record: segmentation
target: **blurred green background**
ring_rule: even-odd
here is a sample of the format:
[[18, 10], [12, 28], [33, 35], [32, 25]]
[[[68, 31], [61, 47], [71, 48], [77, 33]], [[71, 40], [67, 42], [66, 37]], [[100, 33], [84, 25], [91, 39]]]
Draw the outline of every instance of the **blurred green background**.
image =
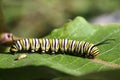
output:
[[[120, 0], [3, 0], [2, 3], [4, 19], [7, 26], [5, 29], [7, 28], [8, 31], [13, 33], [18, 36], [23, 37], [42, 37], [48, 34], [54, 29], [62, 26], [71, 19], [75, 18], [76, 16], [80, 16], [84, 17], [88, 20], [93, 23], [95, 23], [96, 20], [98, 20], [97, 22], [98, 24], [100, 20], [101, 22], [101, 16], [99, 19], [97, 16], [103, 15], [102, 17], [103, 22], [110, 23], [108, 22], [118, 22], [120, 19], [120, 4]], [[115, 17], [112, 17], [112, 19], [111, 18], [112, 15], [115, 14]], [[107, 18], [105, 17], [108, 15], [109, 15]], [[116, 17], [118, 15], [119, 17]], [[96, 17], [98, 18], [96, 19], [95, 19]], [[110, 21], [108, 20], [113, 20], [111, 21]], [[117, 20], [115, 19], [117, 18]]]
[[[119, 23], [120, 21], [120, 0], [0, 0], [0, 22], [1, 26], [0, 27], [0, 31], [1, 33], [6, 31], [11, 32], [17, 36], [22, 37], [39, 37], [37, 38], [43, 37], [49, 34], [53, 29], [61, 27], [66, 23], [71, 20], [78, 16], [81, 16], [85, 18], [89, 22], [93, 24], [100, 24]], [[53, 57], [49, 55], [41, 55], [37, 54], [29, 55], [29, 58], [28, 58], [23, 61], [17, 63], [12, 59], [16, 57], [16, 56], [11, 55], [7, 54], [1, 54], [1, 64], [3, 67], [18, 66], [22, 66], [33, 65], [32, 68], [28, 66], [29, 67], [24, 67], [8, 69], [1, 69], [1, 75], [6, 78], [12, 77], [10, 76], [13, 75], [13, 78], [19, 77], [14, 75], [15, 74], [19, 76], [19, 74], [24, 77], [26, 73], [30, 74], [36, 72], [34, 73], [38, 73], [38, 75], [34, 74], [36, 78], [36, 76], [43, 75], [42, 77], [46, 76], [45, 70], [49, 72], [47, 75], [54, 76], [54, 75], [58, 75], [62, 74], [57, 74], [59, 70], [68, 70], [65, 72], [69, 72], [73, 70], [77, 67], [77, 68], [82, 65], [89, 61], [86, 59], [67, 56], [57, 55], [59, 56], [55, 58], [51, 58]], [[101, 31], [101, 29], [98, 30], [98, 34], [94, 34], [101, 37], [97, 38], [92, 39], [95, 41], [105, 37], [102, 35], [103, 34], [107, 35], [118, 28], [113, 28], [107, 29]], [[114, 55], [109, 55], [109, 54], [101, 58], [104, 62], [104, 57], [106, 61], [112, 60], [112, 58], [116, 59], [118, 60], [115, 60], [118, 65], [119, 61], [119, 56], [115, 55], [114, 54], [110, 52], [110, 53]], [[93, 65], [87, 66], [83, 69], [83, 73], [86, 72], [92, 71], [92, 69], [96, 71], [98, 68], [96, 67], [97, 62], [96, 64], [90, 63]], [[81, 25], [82, 27], [86, 26], [85, 29], [85, 32], [87, 28], [88, 30], [89, 24], [85, 23], [84, 19], [83, 22], [84, 24], [81, 23], [81, 19], [80, 24], [76, 23], [78, 24], [75, 32], [78, 37], [79, 30], [78, 25]], [[78, 63], [80, 60], [81, 62], [77, 64], [74, 62], [76, 66], [75, 67], [73, 63], [71, 67], [71, 63], [69, 64], [65, 64], [71, 62], [72, 60], [76, 60], [78, 59]], [[119, 52], [119, 44], [117, 44], [118, 46], [116, 46], [115, 42], [115, 48], [111, 51], [117, 53]], [[48, 67], [54, 66], [53, 67], [55, 69], [50, 69], [43, 66], [44, 64], [49, 66]], [[111, 46], [107, 45], [110, 46], [106, 48], [103, 47], [103, 51], [108, 49], [109, 47], [114, 47], [114, 46], [112, 44]], [[0, 46], [0, 51], [4, 51], [4, 46]], [[57, 61], [59, 59], [63, 57], [64, 58], [62, 62], [62, 59], [61, 62]], [[71, 33], [70, 31], [72, 31], [73, 27], [71, 27], [72, 29], [68, 31], [66, 32], [69, 32], [73, 35], [75, 33]], [[112, 35], [117, 37], [119, 34], [116, 33]], [[57, 62], [58, 63], [62, 65], [62, 67], [58, 65], [56, 66]], [[119, 77], [118, 73], [114, 74], [116, 75], [111, 74], [113, 75], [112, 77], [117, 75]], [[57, 34], [53, 33], [57, 36], [59, 32], [56, 32]], [[39, 65], [39, 67], [34, 67], [35, 65]], [[97, 66], [101, 67], [103, 65], [100, 64], [101, 66], [97, 65]], [[11, 74], [12, 73], [8, 71], [12, 71], [14, 74]], [[22, 73], [16, 74], [19, 71]], [[100, 34], [99, 33], [103, 33], [102, 34], [98, 35]], [[6, 73], [5, 71], [7, 71], [7, 75]], [[25, 73], [23, 75], [20, 74]], [[10, 77], [6, 77], [6, 75], [8, 76]], [[103, 72], [102, 75], [104, 76]], [[8, 50], [5, 50], [7, 52]], [[35, 63], [35, 64], [32, 63], [36, 62]], [[40, 72], [43, 71], [43, 73]], [[92, 27], [94, 26], [89, 26]], [[35, 61], [33, 60], [36, 59]], [[58, 70], [57, 72], [55, 71]], [[112, 72], [107, 72], [110, 73]], [[5, 48], [6, 49], [6, 45]]]

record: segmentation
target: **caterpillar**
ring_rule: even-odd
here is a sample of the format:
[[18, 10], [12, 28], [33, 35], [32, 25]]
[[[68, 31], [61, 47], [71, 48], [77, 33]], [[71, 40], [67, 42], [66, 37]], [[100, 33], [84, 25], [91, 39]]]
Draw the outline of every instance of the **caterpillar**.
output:
[[10, 52], [14, 54], [20, 52], [30, 52], [34, 53], [35, 52], [44, 53], [48, 53], [52, 54], [57, 53], [67, 54], [79, 56], [87, 58], [94, 58], [99, 54], [99, 50], [97, 46], [104, 44], [106, 44], [108, 40], [110, 40], [110, 39], [99, 42], [100, 43], [94, 44], [84, 41], [80, 41], [67, 39], [54, 39], [40, 38], [42, 39], [35, 38], [31, 39], [27, 38], [23, 39], [21, 39], [14, 42], [11, 47], [10, 50]]

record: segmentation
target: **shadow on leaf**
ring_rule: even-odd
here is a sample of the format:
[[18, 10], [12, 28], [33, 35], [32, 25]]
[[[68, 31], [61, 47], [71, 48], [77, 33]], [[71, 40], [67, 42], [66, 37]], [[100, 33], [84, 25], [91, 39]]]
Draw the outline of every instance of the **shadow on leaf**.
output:
[[69, 76], [71, 77], [62, 77], [54, 78], [54, 80], [120, 80], [120, 74], [119, 76], [120, 72], [120, 69], [115, 69], [117, 70], [109, 70], [98, 72], [91, 73], [80, 76], [74, 77]]
[[4, 69], [0, 69], [0, 80], [48, 80], [58, 77], [71, 76], [69, 75], [64, 73], [48, 67], [44, 66], [28, 66], [24, 67], [14, 68]]

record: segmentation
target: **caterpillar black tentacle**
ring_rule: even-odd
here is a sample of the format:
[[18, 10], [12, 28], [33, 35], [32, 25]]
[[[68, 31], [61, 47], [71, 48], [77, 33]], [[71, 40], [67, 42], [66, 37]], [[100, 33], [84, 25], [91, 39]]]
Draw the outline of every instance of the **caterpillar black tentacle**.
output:
[[115, 41], [115, 39], [108, 39], [104, 40], [93, 45], [98, 46], [104, 44], [109, 44], [110, 42], [108, 41]]
[[52, 53], [50, 54], [59, 53], [70, 54], [79, 56], [89, 58], [95, 58], [95, 55], [96, 57], [99, 53], [99, 49], [96, 47], [103, 44], [105, 44], [105, 43], [107, 40], [100, 42], [96, 44], [89, 43], [85, 41], [79, 41], [67, 39], [45, 39], [47, 38], [40, 39], [34, 38], [32, 39], [21, 39], [14, 42], [10, 49], [10, 52], [14, 54], [18, 52], [32, 52], [47, 53]]

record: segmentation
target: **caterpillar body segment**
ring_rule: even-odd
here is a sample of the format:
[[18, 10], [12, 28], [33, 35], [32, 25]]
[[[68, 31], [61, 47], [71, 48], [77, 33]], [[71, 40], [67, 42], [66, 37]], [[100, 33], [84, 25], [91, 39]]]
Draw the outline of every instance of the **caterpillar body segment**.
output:
[[52, 54], [55, 53], [62, 53], [67, 54], [80, 56], [82, 57], [93, 58], [99, 54], [99, 50], [98, 49], [94, 44], [86, 42], [87, 41], [80, 41], [65, 39], [48, 39], [44, 38], [40, 39], [35, 38], [31, 39], [27, 38], [25, 39], [21, 39], [14, 42], [10, 49], [10, 52], [14, 54], [14, 53], [23, 52], [30, 52], [35, 53], [33, 52], [46, 53]]

